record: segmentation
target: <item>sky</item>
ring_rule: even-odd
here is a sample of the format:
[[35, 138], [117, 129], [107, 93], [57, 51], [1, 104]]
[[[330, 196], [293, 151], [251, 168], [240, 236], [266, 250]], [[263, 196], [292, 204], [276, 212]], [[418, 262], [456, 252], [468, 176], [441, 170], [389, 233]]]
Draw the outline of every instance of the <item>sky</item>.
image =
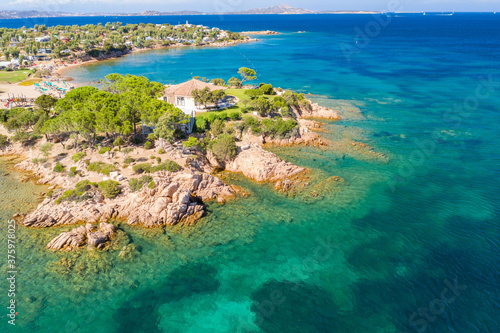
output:
[[[255, 8], [263, 8], [283, 3], [283, 0], [188, 0], [0, 0], [0, 9], [21, 10], [55, 11], [74, 12], [115, 12], [132, 13], [147, 10], [167, 11], [192, 10], [204, 12], [224, 12], [237, 11]], [[396, 11], [500, 11], [500, 0], [352, 0], [348, 1], [342, 0], [289, 0], [285, 2], [291, 6], [313, 10], [351, 10]]]

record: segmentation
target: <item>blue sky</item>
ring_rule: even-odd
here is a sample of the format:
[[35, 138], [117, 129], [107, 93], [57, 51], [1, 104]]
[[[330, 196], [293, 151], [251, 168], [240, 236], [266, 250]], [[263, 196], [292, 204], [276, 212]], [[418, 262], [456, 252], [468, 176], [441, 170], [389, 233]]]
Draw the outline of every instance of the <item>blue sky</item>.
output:
[[[2, 9], [13, 9], [24, 10], [28, 9], [48, 11], [91, 12], [140, 12], [144, 10], [174, 11], [183, 10], [195, 10], [209, 12], [235, 11], [281, 4], [284, 0], [254, 0], [250, 1], [242, 0], [2, 0]], [[391, 11], [391, 4], [397, 4], [398, 11], [500, 11], [500, 0], [368, 0], [289, 0], [285, 2], [292, 6], [315, 10], [364, 10]]]

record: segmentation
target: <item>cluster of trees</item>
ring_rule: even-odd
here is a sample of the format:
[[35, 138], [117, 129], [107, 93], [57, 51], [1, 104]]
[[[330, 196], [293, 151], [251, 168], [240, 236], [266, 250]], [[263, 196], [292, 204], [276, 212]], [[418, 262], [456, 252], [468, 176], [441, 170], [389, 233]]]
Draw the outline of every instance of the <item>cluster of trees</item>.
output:
[[207, 86], [206, 88], [199, 90], [197, 89], [193, 90], [193, 96], [196, 103], [203, 105], [206, 109], [207, 105], [207, 104], [211, 103], [215, 104], [216, 109], [217, 108], [219, 103], [226, 95], [226, 93], [222, 90], [217, 90], [211, 91]]
[[68, 92], [64, 98], [58, 100], [50, 96], [42, 95], [36, 101], [37, 109], [30, 109], [18, 108], [4, 111], [0, 116], [0, 120], [8, 130], [23, 133], [32, 130], [31, 138], [35, 135], [45, 134], [48, 139], [57, 139], [64, 147], [64, 139], [69, 136], [73, 136], [77, 147], [81, 137], [93, 145], [98, 134], [103, 134], [108, 138], [113, 138], [119, 147], [124, 144], [123, 140], [116, 140], [137, 133], [137, 125], [142, 122], [150, 126], [156, 126], [153, 137], [172, 141], [175, 130], [180, 128], [189, 121], [189, 117], [180, 110], [170, 104], [158, 99], [163, 91], [163, 85], [156, 82], [150, 82], [147, 78], [129, 75], [109, 74], [103, 82], [102, 90], [89, 86], [80, 87]]
[[[36, 55], [41, 48], [51, 48], [57, 57], [69, 56], [61, 51], [68, 49], [75, 55], [89, 54], [94, 56], [101, 52], [108, 53], [114, 50], [123, 50], [127, 47], [123, 44], [128, 40], [137, 48], [151, 47], [159, 43], [165, 45], [178, 42], [185, 42], [197, 44], [201, 44], [206, 36], [211, 42], [223, 40], [229, 41], [243, 39], [240, 34], [228, 31], [223, 32], [218, 29], [210, 29], [189, 25], [173, 26], [169, 24], [128, 24], [124, 25], [120, 22], [79, 26], [78, 25], [66, 26], [58, 25], [50, 28], [44, 25], [35, 25], [33, 29], [24, 27], [17, 29], [0, 28], [0, 47], [6, 59], [12, 57], [17, 58], [22, 51], [28, 55]], [[51, 36], [50, 41], [37, 42], [35, 38], [44, 36]]]

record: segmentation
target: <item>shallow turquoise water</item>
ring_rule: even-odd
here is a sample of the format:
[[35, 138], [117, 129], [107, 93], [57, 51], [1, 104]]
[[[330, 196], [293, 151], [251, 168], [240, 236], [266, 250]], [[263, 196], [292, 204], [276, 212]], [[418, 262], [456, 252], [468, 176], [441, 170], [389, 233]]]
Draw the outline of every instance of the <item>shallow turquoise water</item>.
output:
[[[348, 61], [340, 49], [344, 44], [355, 47], [353, 27], [366, 25], [373, 17], [304, 16], [275, 18], [270, 29], [287, 32], [279, 36], [262, 37], [260, 42], [222, 49], [178, 49], [141, 53], [67, 72], [81, 82], [91, 82], [113, 72], [140, 74], [164, 83], [182, 82], [194, 75], [229, 78], [243, 65], [256, 68], [260, 81], [313, 94], [317, 102], [342, 109], [343, 121], [326, 124], [323, 135], [335, 144], [329, 148], [272, 148], [279, 155], [299, 165], [311, 168], [318, 179], [341, 175], [347, 182], [342, 186], [326, 186], [320, 198], [289, 198], [236, 176], [229, 179], [252, 192], [251, 196], [223, 206], [209, 204], [210, 214], [194, 227], [166, 229], [165, 234], [120, 226], [139, 250], [130, 261], [118, 258], [120, 247], [106, 253], [54, 254], [46, 252], [43, 247], [58, 230], [19, 230], [25, 240], [20, 246], [19, 311], [17, 331], [102, 332], [498, 332], [500, 315], [499, 305], [499, 167], [500, 55], [499, 21], [492, 16], [465, 14], [447, 18], [412, 18], [393, 22]], [[365, 142], [391, 161], [354, 151], [351, 141]], [[76, 260], [69, 274], [55, 273], [54, 263], [64, 256]], [[248, 26], [257, 29], [269, 28], [257, 18], [243, 22], [224, 21], [228, 28]], [[0, 189], [11, 188], [15, 182], [1, 180]], [[30, 183], [22, 183], [22, 194], [34, 190]], [[15, 194], [15, 206], [30, 197]], [[2, 208], [2, 223], [14, 210]], [[291, 32], [305, 29], [305, 35]], [[492, 85], [483, 83], [491, 76]], [[8, 333], [17, 330], [6, 325]]]

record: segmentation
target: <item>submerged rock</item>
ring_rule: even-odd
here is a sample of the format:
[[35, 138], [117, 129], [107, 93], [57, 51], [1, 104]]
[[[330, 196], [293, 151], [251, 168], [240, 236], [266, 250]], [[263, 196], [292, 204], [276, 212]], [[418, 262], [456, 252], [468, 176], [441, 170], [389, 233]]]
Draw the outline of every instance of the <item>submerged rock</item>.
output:
[[92, 231], [96, 228], [88, 222], [86, 226], [81, 226], [70, 231], [62, 233], [51, 241], [46, 247], [53, 250], [74, 250], [81, 247], [86, 243], [92, 246], [99, 248], [105, 247], [105, 243], [111, 239], [115, 233], [115, 227], [111, 224], [101, 222], [98, 231]]

